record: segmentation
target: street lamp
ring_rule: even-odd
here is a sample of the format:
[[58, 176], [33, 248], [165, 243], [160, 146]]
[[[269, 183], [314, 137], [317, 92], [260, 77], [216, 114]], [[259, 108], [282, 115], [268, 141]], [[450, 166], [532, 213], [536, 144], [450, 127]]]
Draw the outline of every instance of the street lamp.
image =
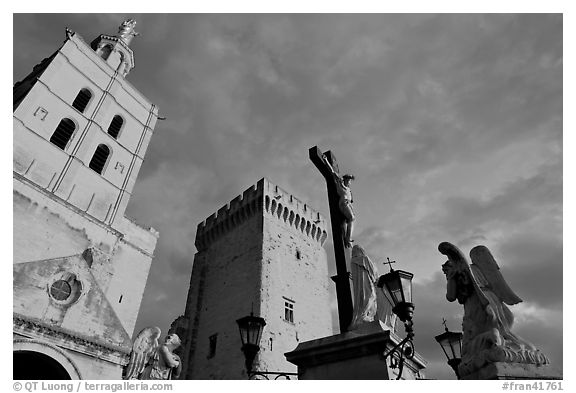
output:
[[245, 356], [245, 364], [247, 372], [250, 374], [252, 369], [252, 365], [256, 355], [260, 349], [259, 345], [263, 329], [266, 324], [265, 320], [263, 318], [254, 316], [252, 312], [249, 316], [241, 318], [236, 321], [238, 325], [242, 343], [242, 347], [241, 349]]
[[[413, 274], [405, 271], [392, 269], [390, 265], [390, 272], [380, 277], [376, 285], [384, 291], [385, 287], [393, 302], [393, 311], [404, 323], [407, 337], [391, 349], [388, 353], [384, 354], [384, 359], [395, 353], [399, 359], [399, 371], [397, 379], [401, 378], [404, 363], [405, 359], [412, 359], [415, 353], [414, 350], [413, 339], [414, 335], [412, 318], [414, 313], [414, 305], [412, 301], [412, 282]], [[394, 262], [388, 261], [391, 265]]]
[[268, 375], [276, 375], [276, 379], [282, 377], [286, 379], [290, 379], [289, 375], [298, 375], [297, 373], [257, 371], [252, 370], [252, 366], [256, 355], [260, 349], [260, 345], [259, 347], [263, 329], [266, 324], [265, 320], [263, 318], [254, 316], [252, 311], [249, 316], [242, 317], [236, 321], [238, 325], [242, 343], [241, 349], [245, 357], [245, 365], [249, 380], [256, 376], [260, 376], [268, 380]]
[[461, 332], [455, 332], [449, 331], [446, 325], [446, 321], [444, 318], [443, 323], [445, 328], [445, 332], [435, 337], [436, 341], [439, 343], [447, 358], [447, 361], [454, 371], [458, 379], [460, 378], [458, 367], [461, 362], [462, 339], [463, 333]]
[[412, 302], [412, 282], [413, 274], [405, 271], [391, 269], [390, 272], [380, 277], [377, 285], [381, 288], [385, 286], [393, 301], [394, 305], [393, 312], [399, 317], [402, 322], [411, 323], [414, 310], [414, 305]]

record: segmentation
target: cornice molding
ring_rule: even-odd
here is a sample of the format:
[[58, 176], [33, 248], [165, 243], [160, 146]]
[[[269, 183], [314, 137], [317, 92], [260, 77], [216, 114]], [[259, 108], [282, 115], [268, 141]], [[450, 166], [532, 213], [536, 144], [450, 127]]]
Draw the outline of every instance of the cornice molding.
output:
[[52, 341], [61, 347], [88, 355], [93, 357], [97, 352], [100, 359], [116, 364], [126, 365], [131, 348], [116, 345], [91, 337], [56, 326], [47, 324], [43, 321], [34, 318], [26, 317], [17, 313], [13, 313], [13, 328], [15, 333], [25, 336], [41, 338]]

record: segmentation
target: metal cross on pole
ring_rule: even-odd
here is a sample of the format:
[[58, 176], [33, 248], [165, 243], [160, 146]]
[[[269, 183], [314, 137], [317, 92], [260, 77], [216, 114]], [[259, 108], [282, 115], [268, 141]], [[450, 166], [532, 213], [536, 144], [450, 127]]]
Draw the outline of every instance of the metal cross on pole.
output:
[[335, 173], [339, 173], [338, 165], [335, 157], [331, 151], [327, 151], [323, 154], [318, 147], [315, 146], [309, 149], [309, 158], [314, 164], [326, 180], [334, 248], [336, 266], [337, 274], [331, 278], [336, 285], [340, 332], [343, 333], [347, 331], [352, 320], [353, 311], [352, 300], [349, 276], [346, 265], [345, 247], [344, 242], [343, 223], [345, 219], [339, 208], [339, 197], [332, 171], [325, 160], [327, 160]]
[[384, 265], [389, 265], [390, 271], [393, 271], [393, 269], [391, 265], [394, 263], [396, 263], [396, 261], [390, 261], [389, 257], [387, 257], [387, 261], [383, 262]]

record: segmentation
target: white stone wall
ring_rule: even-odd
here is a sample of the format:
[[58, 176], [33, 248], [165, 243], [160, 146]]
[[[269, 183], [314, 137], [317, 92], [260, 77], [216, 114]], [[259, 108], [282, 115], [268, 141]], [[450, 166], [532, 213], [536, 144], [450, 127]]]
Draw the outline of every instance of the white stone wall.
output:
[[[18, 173], [89, 213], [99, 220], [118, 225], [122, 218], [140, 168], [156, 122], [158, 109], [150, 103], [127, 82], [122, 78], [114, 79], [110, 67], [76, 36], [65, 43], [14, 113], [14, 169]], [[69, 143], [64, 151], [51, 144], [49, 140], [62, 118], [70, 118], [77, 126]], [[87, 167], [96, 149], [101, 143], [109, 147], [110, 154], [102, 174], [98, 174]], [[92, 98], [82, 114], [70, 105], [83, 87], [91, 90]], [[125, 122], [116, 140], [106, 132], [114, 115], [121, 115]]]
[[[187, 379], [244, 379], [244, 357], [240, 350], [241, 342], [236, 320], [250, 314], [252, 303], [257, 316], [259, 312], [260, 296], [258, 281], [260, 276], [262, 255], [261, 243], [262, 233], [262, 217], [255, 214], [241, 223], [231, 232], [224, 235], [213, 243], [209, 249], [200, 252], [195, 255], [190, 291], [187, 306], [191, 323], [188, 332], [192, 348], [186, 365], [187, 371]], [[218, 334], [215, 356], [209, 358], [209, 337]]]
[[96, 263], [93, 267], [93, 273], [129, 335], [134, 329], [152, 260], [152, 254], [157, 241], [157, 232], [142, 228], [126, 220], [124, 228], [131, 227], [132, 239], [137, 240], [131, 243], [129, 238], [120, 239], [122, 234], [104, 225], [100, 224], [60, 203], [48, 194], [44, 194], [21, 182], [14, 181], [14, 206], [13, 229], [14, 263], [20, 263], [55, 258], [83, 253], [88, 247], [95, 247], [107, 255], [110, 262], [102, 267]]
[[[158, 236], [156, 230], [142, 228], [123, 216], [157, 120], [158, 109], [96, 54], [78, 34], [71, 34], [13, 112], [14, 214], [13, 221], [15, 277], [14, 282], [14, 313], [23, 321], [34, 320], [34, 328], [25, 327], [21, 321], [15, 328], [27, 338], [40, 340], [63, 350], [82, 371], [82, 377], [89, 379], [121, 379], [121, 363], [127, 356], [121, 351], [110, 359], [91, 348], [90, 337], [125, 337], [122, 346], [130, 347], [126, 337], [133, 333]], [[96, 254], [89, 271], [97, 289], [69, 308], [60, 326], [72, 337], [88, 337], [85, 345], [49, 332], [51, 316], [43, 312], [49, 297], [46, 288], [38, 288], [40, 278], [56, 258], [82, 254], [87, 248], [93, 248]], [[64, 151], [48, 141], [63, 118], [69, 118], [75, 122], [75, 130]], [[111, 152], [101, 175], [87, 167], [98, 144], [107, 144]], [[81, 88], [88, 88], [93, 95], [83, 114], [71, 106]], [[121, 115], [125, 121], [118, 136], [114, 138], [106, 132], [114, 115]], [[34, 261], [53, 260], [40, 269]], [[107, 318], [103, 317], [102, 295], [107, 306]], [[97, 302], [94, 293], [102, 294]]]
[[[300, 341], [332, 335], [332, 319], [329, 306], [328, 291], [329, 282], [326, 255], [322, 245], [326, 237], [326, 220], [304, 203], [265, 179], [263, 179], [198, 226], [196, 244], [199, 251], [195, 257], [185, 315], [189, 320], [184, 361], [187, 368], [185, 379], [245, 379], [244, 362], [236, 320], [250, 314], [252, 303], [254, 315], [263, 317], [267, 322], [262, 338], [260, 352], [254, 364], [256, 370], [296, 372], [295, 367], [284, 359], [284, 353], [293, 350]], [[294, 301], [294, 323], [284, 321], [284, 296]], [[218, 334], [216, 355], [209, 358], [209, 336]]]
[[[328, 272], [326, 252], [322, 245], [326, 235], [324, 218], [311, 208], [280, 188], [266, 181], [264, 195], [272, 200], [264, 210], [263, 255], [261, 315], [267, 322], [262, 338], [261, 351], [258, 357], [260, 370], [265, 370], [297, 372], [296, 366], [286, 361], [284, 353], [294, 350], [299, 342], [332, 335], [332, 318], [329, 301], [329, 286], [331, 282]], [[294, 323], [285, 320], [285, 299], [293, 303]], [[272, 201], [277, 203], [274, 211]]]
[[68, 352], [70, 358], [82, 373], [82, 378], [86, 380], [122, 380], [122, 365], [119, 365], [96, 358], [71, 351]]

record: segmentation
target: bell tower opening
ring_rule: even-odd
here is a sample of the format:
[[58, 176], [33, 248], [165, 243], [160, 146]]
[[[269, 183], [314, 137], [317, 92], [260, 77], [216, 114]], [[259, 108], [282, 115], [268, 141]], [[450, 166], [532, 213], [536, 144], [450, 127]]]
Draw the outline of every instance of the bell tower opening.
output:
[[51, 357], [42, 353], [33, 351], [13, 351], [13, 380], [70, 380], [72, 379], [64, 367], [57, 361]]

